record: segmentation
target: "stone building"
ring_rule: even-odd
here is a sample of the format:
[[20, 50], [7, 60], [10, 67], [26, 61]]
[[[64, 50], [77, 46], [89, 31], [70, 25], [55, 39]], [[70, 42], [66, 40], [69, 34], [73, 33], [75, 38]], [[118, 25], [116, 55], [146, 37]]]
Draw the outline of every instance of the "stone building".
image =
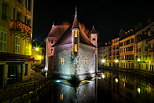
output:
[[53, 25], [50, 32], [49, 33], [47, 38], [46, 39], [46, 67], [44, 67], [48, 70], [49, 76], [57, 76], [61, 78], [70, 80], [74, 78], [74, 77], [79, 80], [83, 80], [87, 78], [95, 76], [95, 75], [97, 71], [97, 43], [98, 33], [93, 26], [92, 30], [87, 34], [85, 33], [80, 22], [78, 21], [77, 16], [78, 15], [75, 15], [73, 23], [70, 25]]
[[22, 81], [30, 79], [30, 70], [33, 59], [31, 58], [32, 34], [32, 30], [33, 10], [33, 4], [34, 0], [0, 0], [0, 86], [4, 86], [11, 83]]

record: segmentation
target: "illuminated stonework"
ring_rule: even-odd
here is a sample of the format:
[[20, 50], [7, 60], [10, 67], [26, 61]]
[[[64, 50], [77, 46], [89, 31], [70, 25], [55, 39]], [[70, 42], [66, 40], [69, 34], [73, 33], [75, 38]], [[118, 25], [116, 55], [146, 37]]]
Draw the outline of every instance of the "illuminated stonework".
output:
[[[51, 30], [49, 33], [47, 38], [46, 39], [46, 52], [47, 50], [46, 57], [46, 67], [48, 67], [48, 70], [49, 76], [61, 78], [70, 80], [74, 78], [75, 78], [78, 80], [82, 80], [93, 77], [97, 71], [97, 39], [98, 31], [97, 33], [94, 27], [93, 28], [87, 35], [82, 27], [83, 25], [79, 23], [76, 16], [74, 18], [73, 24], [69, 25], [61, 25], [57, 26], [53, 25]], [[48, 52], [52, 50], [52, 52]], [[53, 42], [54, 40], [54, 44]]]

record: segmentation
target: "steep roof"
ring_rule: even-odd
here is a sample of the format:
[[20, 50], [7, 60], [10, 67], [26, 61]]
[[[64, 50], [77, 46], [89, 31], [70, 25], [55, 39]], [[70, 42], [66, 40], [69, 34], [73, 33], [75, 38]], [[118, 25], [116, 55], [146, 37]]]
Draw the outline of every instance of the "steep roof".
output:
[[57, 41], [53, 46], [60, 44], [67, 44], [72, 43], [72, 29], [71, 31], [72, 25], [70, 25], [66, 31], [61, 35]]
[[68, 29], [69, 25], [61, 25], [55, 26], [53, 25], [48, 35], [48, 37], [57, 37], [58, 38]]
[[89, 35], [94, 33], [95, 35], [95, 33], [98, 34], [99, 34], [95, 28], [94, 25], [92, 29], [89, 33]]
[[75, 28], [79, 28], [79, 23], [77, 17], [75, 15], [74, 20], [72, 25], [72, 29]]
[[80, 26], [79, 25], [80, 29], [80, 42], [88, 45], [96, 47], [91, 43], [91, 42], [87, 35], [84, 33]]
[[[53, 46], [61, 44], [67, 44], [72, 43], [72, 31], [71, 26], [74, 24], [70, 25], [68, 29], [63, 33], [65, 34], [62, 34], [62, 35], [59, 39]], [[89, 38], [87, 36], [83, 31], [81, 28], [81, 27], [79, 23], [80, 37], [80, 41], [81, 43], [89, 45], [95, 47], [91, 42]]]

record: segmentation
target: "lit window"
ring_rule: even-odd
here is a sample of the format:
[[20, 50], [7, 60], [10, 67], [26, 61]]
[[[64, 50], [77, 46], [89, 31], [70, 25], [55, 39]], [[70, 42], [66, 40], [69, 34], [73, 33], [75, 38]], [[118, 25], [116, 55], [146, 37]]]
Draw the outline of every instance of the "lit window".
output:
[[74, 44], [74, 52], [77, 52], [78, 50], [78, 45], [76, 44]]
[[87, 58], [84, 58], [84, 64], [87, 64]]
[[74, 37], [78, 37], [78, 30], [75, 30], [74, 33]]
[[1, 32], [0, 33], [0, 51], [5, 52], [6, 50], [7, 38], [7, 33]]
[[30, 46], [29, 48], [30, 43], [29, 45], [29, 39], [26, 39], [25, 42], [26, 47], [25, 54], [28, 55], [29, 55], [30, 51], [29, 53], [30, 50]]
[[16, 36], [15, 39], [15, 53], [19, 53], [20, 51], [20, 37]]
[[61, 58], [61, 63], [64, 64], [64, 58]]

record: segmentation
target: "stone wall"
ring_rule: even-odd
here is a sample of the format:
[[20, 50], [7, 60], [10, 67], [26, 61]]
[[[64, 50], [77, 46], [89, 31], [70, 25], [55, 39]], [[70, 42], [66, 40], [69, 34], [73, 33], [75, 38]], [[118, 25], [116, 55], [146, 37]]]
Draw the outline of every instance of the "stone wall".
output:
[[96, 69], [95, 71], [96, 65], [96, 61], [95, 56], [96, 48], [83, 44], [80, 43], [79, 46], [79, 50], [76, 56], [72, 52], [72, 44], [59, 45], [55, 47], [55, 53], [53, 61], [54, 61], [54, 66], [53, 73], [60, 77], [64, 79], [71, 79], [73, 75], [74, 76], [75, 76], [80, 80], [82, 80], [87, 78], [87, 75], [90, 76], [90, 77], [95, 75]]

